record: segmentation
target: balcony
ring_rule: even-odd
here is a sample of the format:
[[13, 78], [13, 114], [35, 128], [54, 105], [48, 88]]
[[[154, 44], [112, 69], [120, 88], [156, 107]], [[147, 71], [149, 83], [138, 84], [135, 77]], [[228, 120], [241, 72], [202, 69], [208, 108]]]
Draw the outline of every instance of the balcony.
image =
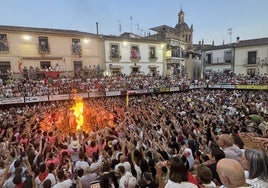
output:
[[149, 61], [152, 62], [156, 62], [158, 59], [158, 57], [152, 56], [150, 58], [149, 56]]
[[73, 55], [77, 55], [77, 56], [81, 57], [82, 52], [82, 48], [81, 45], [77, 44], [76, 45], [72, 45], [72, 53]]
[[47, 46], [49, 45], [39, 45], [38, 48], [39, 53], [42, 55], [48, 54], [50, 51], [49, 47]]
[[232, 63], [232, 60], [224, 58], [225, 57], [218, 57], [216, 58], [212, 58], [211, 61], [208, 61], [208, 60], [204, 58], [204, 64], [207, 65], [228, 65]]
[[132, 62], [137, 62], [142, 58], [140, 56], [134, 57], [131, 56], [130, 59]]
[[256, 67], [260, 65], [260, 58], [249, 58], [251, 59], [246, 58], [245, 60], [244, 58], [244, 66], [247, 67]]
[[131, 50], [131, 54], [130, 59], [132, 62], [136, 62], [140, 60], [141, 59], [140, 54], [141, 53], [137, 50]]
[[112, 51], [111, 50], [110, 55], [109, 57], [111, 61], [116, 62], [120, 61], [121, 59], [121, 57], [119, 51]]

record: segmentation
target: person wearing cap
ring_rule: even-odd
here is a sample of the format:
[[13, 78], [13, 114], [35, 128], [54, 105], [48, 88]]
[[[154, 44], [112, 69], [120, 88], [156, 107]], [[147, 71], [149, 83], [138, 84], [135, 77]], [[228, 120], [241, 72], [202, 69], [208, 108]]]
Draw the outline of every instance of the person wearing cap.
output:
[[78, 140], [73, 140], [68, 147], [68, 149], [71, 155], [71, 159], [73, 163], [74, 161], [74, 163], [79, 160], [79, 155], [81, 146]]

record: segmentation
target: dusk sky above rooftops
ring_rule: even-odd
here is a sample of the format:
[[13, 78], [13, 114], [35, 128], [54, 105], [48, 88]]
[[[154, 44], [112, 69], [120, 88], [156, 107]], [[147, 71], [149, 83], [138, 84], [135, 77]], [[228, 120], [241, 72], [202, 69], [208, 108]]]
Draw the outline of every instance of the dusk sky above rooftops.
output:
[[[29, 27], [59, 29], [75, 30], [92, 33], [96, 33], [96, 21], [98, 25], [99, 34], [110, 35], [118, 35], [126, 32], [130, 32], [144, 36], [149, 33], [155, 33], [149, 29], [162, 25], [167, 25], [174, 28], [178, 21], [178, 14], [181, 8], [185, 14], [184, 20], [190, 27], [193, 23], [194, 34], [193, 32], [193, 42], [196, 43], [204, 39], [205, 44], [211, 44], [214, 39], [215, 45], [221, 45], [225, 40], [225, 44], [231, 41], [235, 43], [237, 35], [243, 40], [268, 37], [268, 0], [136, 0], [134, 1], [124, 0], [31, 0], [10, 0], [1, 2], [1, 12], [0, 25]], [[228, 34], [228, 28], [232, 28], [232, 35]]]

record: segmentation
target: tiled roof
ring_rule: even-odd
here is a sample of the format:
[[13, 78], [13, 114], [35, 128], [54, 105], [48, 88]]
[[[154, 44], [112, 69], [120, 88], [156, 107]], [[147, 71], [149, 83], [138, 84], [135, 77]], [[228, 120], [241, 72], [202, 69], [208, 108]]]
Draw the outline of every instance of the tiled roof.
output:
[[179, 31], [177, 29], [166, 25], [160, 25], [162, 26], [158, 26], [156, 27], [150, 28], [150, 30], [158, 32], [162, 32], [165, 27], [166, 31]]
[[237, 44], [236, 42], [236, 47], [252, 46], [259, 45], [263, 45], [268, 44], [268, 38], [258, 38], [258, 39], [242, 40], [240, 40]]
[[28, 27], [12, 26], [0, 25], [0, 30], [12, 31], [27, 32], [33, 32], [48, 33], [63, 34], [67, 34], [84, 35], [90, 35], [88, 34], [94, 35], [93, 33], [81, 32], [82, 31], [72, 30], [57, 29], [45, 28], [40, 28]]

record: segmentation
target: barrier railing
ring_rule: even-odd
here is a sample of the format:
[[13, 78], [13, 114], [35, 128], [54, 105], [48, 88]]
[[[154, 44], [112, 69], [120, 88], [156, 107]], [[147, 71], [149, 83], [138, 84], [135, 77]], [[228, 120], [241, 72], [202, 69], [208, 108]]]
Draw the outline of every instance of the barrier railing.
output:
[[22, 104], [24, 103], [26, 104], [40, 102], [45, 102], [63, 100], [70, 100], [75, 98], [76, 97], [85, 98], [100, 97], [121, 96], [126, 96], [127, 93], [135, 95], [143, 94], [162, 93], [174, 92], [185, 91], [191, 89], [227, 89], [248, 90], [267, 90], [268, 92], [268, 85], [235, 85], [229, 84], [231, 85], [224, 85], [216, 84], [214, 85], [192, 85], [185, 87], [178, 87], [180, 86], [172, 87], [166, 87], [156, 88], [137, 90], [128, 90], [112, 91], [100, 92], [98, 91], [82, 93], [70, 94], [51, 95], [37, 96], [18, 97], [0, 98], [0, 105]]

